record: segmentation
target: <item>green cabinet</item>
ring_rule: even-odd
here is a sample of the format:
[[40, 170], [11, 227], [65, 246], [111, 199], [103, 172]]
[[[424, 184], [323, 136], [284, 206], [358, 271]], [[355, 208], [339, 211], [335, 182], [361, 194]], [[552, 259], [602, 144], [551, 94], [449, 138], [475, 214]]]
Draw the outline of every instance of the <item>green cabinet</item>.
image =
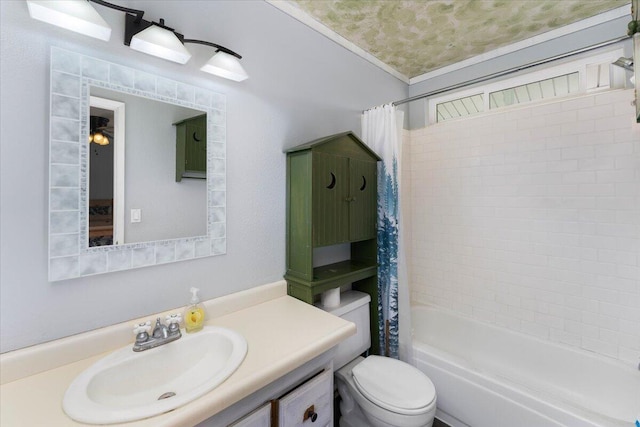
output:
[[[367, 292], [372, 296], [372, 323], [377, 331], [377, 217], [377, 162], [381, 159], [357, 137], [351, 131], [319, 139], [291, 149], [287, 151], [287, 270], [285, 276], [288, 286], [288, 294], [309, 303], [313, 303], [315, 298], [324, 291], [351, 283], [353, 288]], [[314, 264], [314, 249], [340, 244], [350, 244], [350, 258], [333, 264], [318, 266]], [[372, 337], [372, 349], [377, 348], [377, 332]]]
[[206, 157], [207, 137], [206, 114], [198, 116], [180, 121], [173, 124], [176, 128], [176, 181], [179, 182], [184, 178], [193, 178], [206, 179]]
[[321, 151], [312, 154], [312, 192], [313, 196], [312, 227], [313, 246], [318, 247], [369, 239], [376, 237], [376, 176], [377, 166], [375, 161], [351, 158], [338, 154], [332, 154]]

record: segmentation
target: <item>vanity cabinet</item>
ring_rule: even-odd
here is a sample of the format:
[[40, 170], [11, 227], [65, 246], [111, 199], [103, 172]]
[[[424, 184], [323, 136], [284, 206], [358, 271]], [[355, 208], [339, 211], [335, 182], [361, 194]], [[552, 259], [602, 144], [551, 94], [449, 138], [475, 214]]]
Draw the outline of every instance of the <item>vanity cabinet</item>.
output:
[[297, 427], [316, 426], [323, 427], [332, 425], [333, 415], [333, 370], [326, 370], [321, 373], [274, 402], [274, 411], [277, 407], [277, 427]]
[[[235, 427], [333, 427], [333, 366], [329, 364], [319, 371], [311, 366], [298, 368], [299, 372], [295, 381], [285, 378], [278, 380], [262, 390], [267, 392], [266, 400], [259, 400], [261, 404], [258, 408], [230, 424], [221, 419], [219, 414], [196, 427], [217, 427], [223, 425]], [[248, 404], [253, 398], [264, 399], [265, 396], [258, 396], [259, 393], [248, 397]], [[239, 402], [240, 407], [246, 408], [243, 402]], [[326, 362], [327, 356], [321, 356]]]
[[[355, 289], [369, 293], [372, 297], [371, 314], [372, 330], [377, 331], [377, 241], [377, 163], [381, 158], [351, 131], [319, 139], [287, 150], [287, 269], [284, 277], [287, 282], [289, 295], [311, 304], [318, 295], [327, 290], [349, 284]], [[340, 244], [350, 244], [350, 258], [336, 263], [321, 266], [314, 263], [315, 249]], [[377, 348], [377, 334], [372, 334], [372, 348]]]
[[207, 158], [206, 153], [207, 138], [206, 127], [206, 113], [198, 116], [180, 121], [172, 124], [176, 127], [176, 182], [180, 182], [184, 178], [195, 178], [206, 179], [206, 163]]

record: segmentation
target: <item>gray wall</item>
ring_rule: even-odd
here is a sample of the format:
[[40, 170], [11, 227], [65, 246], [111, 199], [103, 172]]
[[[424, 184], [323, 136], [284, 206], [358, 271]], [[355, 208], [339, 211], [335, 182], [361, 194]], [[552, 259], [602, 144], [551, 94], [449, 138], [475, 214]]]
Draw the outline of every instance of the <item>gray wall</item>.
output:
[[[411, 85], [409, 89], [410, 96], [415, 96], [444, 88], [491, 74], [513, 68], [614, 39], [625, 36], [627, 28], [627, 24], [630, 20], [630, 16], [620, 18], [586, 29], [488, 60], [417, 83]], [[425, 99], [409, 102], [409, 129], [416, 129], [426, 126], [426, 103]], [[631, 42], [625, 44], [628, 53], [631, 57]], [[514, 77], [512, 74], [504, 78]]]
[[[124, 14], [98, 6], [94, 6], [113, 27], [112, 41], [106, 43], [30, 19], [23, 0], [0, 1], [0, 143], [0, 351], [4, 352], [180, 306], [188, 301], [188, 287], [199, 286], [205, 300], [281, 279], [285, 266], [285, 159], [283, 149], [332, 133], [350, 130], [360, 133], [360, 114], [363, 109], [408, 96], [408, 86], [262, 1], [130, 1], [117, 3], [146, 10], [146, 19], [167, 18], [167, 24], [191, 38], [213, 41], [241, 52], [250, 79], [238, 84], [201, 73], [198, 68], [214, 53], [210, 47], [187, 45], [194, 56], [189, 64], [183, 66], [135, 52], [122, 44]], [[161, 266], [51, 283], [47, 282], [47, 257], [49, 58], [51, 45], [71, 50], [227, 94], [227, 170], [228, 242], [226, 255]]]

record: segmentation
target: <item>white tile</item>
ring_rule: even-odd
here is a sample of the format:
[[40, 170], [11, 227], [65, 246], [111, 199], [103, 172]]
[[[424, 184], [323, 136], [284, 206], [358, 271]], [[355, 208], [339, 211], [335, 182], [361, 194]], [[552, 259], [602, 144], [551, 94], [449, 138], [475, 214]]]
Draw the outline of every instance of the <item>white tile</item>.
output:
[[578, 120], [592, 120], [599, 119], [603, 117], [608, 117], [613, 115], [614, 109], [613, 104], [608, 103], [606, 104], [602, 104], [591, 107], [587, 107], [577, 110], [578, 116]]
[[131, 264], [133, 268], [147, 266], [155, 264], [155, 252], [153, 247], [145, 247], [141, 248], [136, 248], [132, 249], [131, 260]]
[[132, 89], [134, 88], [135, 74], [134, 69], [114, 64], [110, 64], [109, 82], [112, 84], [123, 87]]
[[107, 252], [96, 252], [98, 253], [84, 254], [79, 256], [79, 274], [83, 276], [103, 273], [107, 272]]
[[130, 269], [132, 265], [132, 250], [120, 250], [118, 251], [112, 251], [108, 252], [108, 271], [118, 271], [128, 269]]
[[[624, 360], [638, 344], [640, 324], [636, 319], [640, 298], [640, 187], [634, 155], [640, 148], [640, 132], [624, 118], [616, 117], [625, 93], [590, 95], [544, 106], [526, 107], [516, 112], [492, 114], [491, 119], [464, 120], [409, 132], [412, 148], [417, 148], [406, 160], [409, 177], [412, 224], [411, 249], [412, 298], [450, 308], [478, 319], [568, 345], [580, 347]], [[540, 117], [545, 119], [545, 126], [535, 126]]]
[[176, 245], [176, 260], [185, 260], [194, 258], [195, 254], [195, 242], [191, 240], [187, 241], [179, 242]]
[[69, 234], [51, 235], [49, 244], [50, 252], [50, 256], [53, 257], [74, 256], [79, 254], [79, 235], [76, 233]]
[[78, 277], [79, 273], [79, 260], [77, 256], [70, 256], [72, 257], [51, 258], [49, 261], [49, 280], [56, 281]]
[[68, 233], [72, 233], [76, 232], [79, 228], [79, 221], [80, 215], [79, 211], [64, 211], [60, 212], [51, 212], [50, 217], [50, 232], [55, 234]]
[[61, 210], [71, 210], [76, 211], [79, 209], [78, 190], [77, 188], [52, 188], [50, 194], [50, 208], [52, 211]]
[[50, 168], [50, 185], [53, 187], [79, 187], [79, 176], [80, 170], [78, 165], [65, 165], [53, 164]]
[[622, 183], [629, 182], [629, 183], [637, 181], [636, 176], [636, 171], [629, 169], [622, 170], [618, 170], [598, 171], [596, 173], [598, 183]]
[[71, 142], [62, 142], [52, 141], [50, 151], [51, 155], [50, 159], [51, 163], [62, 164], [68, 164], [79, 165], [79, 141]]
[[595, 151], [593, 146], [579, 146], [577, 147], [570, 147], [562, 149], [562, 159], [580, 159], [593, 158], [595, 155]]
[[80, 75], [81, 71], [81, 55], [76, 53], [54, 47], [51, 50], [51, 62], [52, 60], [51, 69], [75, 75]]
[[157, 264], [172, 262], [176, 260], [175, 252], [176, 252], [174, 243], [168, 243], [170, 244], [157, 245], [155, 249], [156, 253], [155, 258]]
[[80, 138], [80, 120], [73, 120], [64, 118], [52, 117], [50, 121], [51, 137], [52, 140], [69, 142], [79, 142]]
[[585, 171], [598, 170], [610, 170], [615, 168], [615, 157], [599, 157], [595, 158], [580, 159], [578, 162], [578, 166], [579, 170]]
[[633, 146], [631, 142], [623, 142], [621, 143], [613, 143], [598, 145], [594, 146], [595, 152], [595, 157], [625, 156], [629, 156], [633, 154]]
[[104, 61], [99, 60], [94, 58], [83, 56], [82, 59], [82, 75], [84, 78], [88, 78], [104, 82], [109, 82], [109, 63]]
[[156, 79], [155, 75], [153, 75], [136, 70], [134, 73], [134, 89], [155, 94], [156, 92]]
[[75, 97], [71, 97], [62, 95], [53, 94], [51, 97], [51, 107], [50, 111], [52, 116], [76, 120], [80, 120], [80, 105], [79, 98]]
[[611, 130], [622, 129], [627, 128], [633, 125], [633, 121], [632, 116], [628, 116], [619, 116], [607, 117], [596, 119], [594, 121], [595, 128], [601, 130]]

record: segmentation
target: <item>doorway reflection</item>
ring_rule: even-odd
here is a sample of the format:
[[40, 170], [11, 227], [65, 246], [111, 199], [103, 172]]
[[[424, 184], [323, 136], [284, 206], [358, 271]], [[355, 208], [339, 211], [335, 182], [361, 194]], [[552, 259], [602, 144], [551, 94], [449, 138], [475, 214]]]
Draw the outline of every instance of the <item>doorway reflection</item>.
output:
[[89, 205], [88, 209], [89, 247], [113, 245], [114, 235], [114, 147], [116, 143], [115, 139], [113, 111], [91, 106], [90, 110], [89, 161]]

